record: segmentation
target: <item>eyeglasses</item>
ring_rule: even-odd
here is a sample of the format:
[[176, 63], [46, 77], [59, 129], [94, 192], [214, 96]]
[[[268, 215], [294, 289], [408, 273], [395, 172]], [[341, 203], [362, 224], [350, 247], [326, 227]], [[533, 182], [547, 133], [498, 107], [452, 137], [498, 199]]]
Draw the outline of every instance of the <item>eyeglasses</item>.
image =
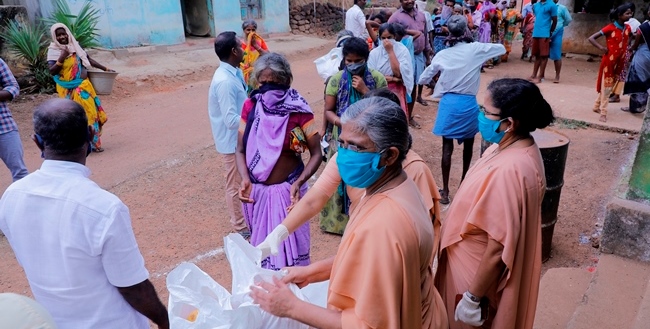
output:
[[360, 147], [352, 144], [348, 144], [347, 146], [342, 142], [340, 140], [338, 141], [337, 142], [337, 146], [338, 148], [347, 149], [356, 152], [362, 152], [367, 150], [368, 149], [364, 147]]
[[496, 116], [501, 117], [501, 115], [500, 113], [496, 113], [488, 112], [484, 106], [480, 105], [479, 108], [480, 111], [485, 114], [488, 115]]

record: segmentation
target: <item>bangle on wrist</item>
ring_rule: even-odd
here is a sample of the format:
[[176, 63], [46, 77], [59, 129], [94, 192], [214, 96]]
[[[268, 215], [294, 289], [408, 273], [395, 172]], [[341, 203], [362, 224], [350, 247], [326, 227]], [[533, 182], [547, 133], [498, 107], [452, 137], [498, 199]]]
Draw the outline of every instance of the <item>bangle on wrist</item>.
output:
[[59, 62], [61, 61], [56, 61], [55, 65], [57, 66], [61, 66], [59, 67], [63, 66], [63, 63]]

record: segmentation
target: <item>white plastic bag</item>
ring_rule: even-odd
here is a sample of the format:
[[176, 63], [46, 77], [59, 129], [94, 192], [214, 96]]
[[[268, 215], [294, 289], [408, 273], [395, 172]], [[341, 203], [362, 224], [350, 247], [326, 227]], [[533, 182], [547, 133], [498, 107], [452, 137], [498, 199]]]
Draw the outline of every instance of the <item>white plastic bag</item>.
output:
[[316, 68], [319, 75], [323, 80], [327, 80], [331, 76], [340, 71], [339, 69], [343, 56], [341, 46], [333, 49], [327, 54], [315, 60]]
[[[271, 282], [273, 276], [280, 277], [280, 273], [262, 268], [258, 265], [262, 252], [253, 247], [238, 234], [234, 233], [224, 238], [224, 248], [233, 273], [232, 280], [232, 294], [195, 265], [188, 263], [182, 263], [167, 276], [167, 287], [169, 291], [169, 312], [171, 329], [244, 329], [267, 328], [308, 329], [308, 326], [291, 319], [277, 317], [263, 311], [259, 306], [254, 304], [249, 294], [251, 285], [260, 280]], [[323, 282], [300, 289], [293, 283], [289, 287], [297, 297], [325, 308], [328, 282]], [[192, 322], [187, 319], [194, 312], [196, 320]]]

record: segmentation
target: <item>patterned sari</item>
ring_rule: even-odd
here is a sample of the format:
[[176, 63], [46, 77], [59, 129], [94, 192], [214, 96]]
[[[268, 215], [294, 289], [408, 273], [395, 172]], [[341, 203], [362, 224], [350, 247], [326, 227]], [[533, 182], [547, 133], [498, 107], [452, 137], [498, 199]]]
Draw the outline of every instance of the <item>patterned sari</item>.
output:
[[[305, 137], [312, 135], [313, 123], [313, 113], [306, 100], [294, 89], [263, 88], [260, 92], [253, 92], [251, 100], [254, 104], [252, 109], [244, 109], [250, 114], [242, 113], [242, 123], [245, 123], [243, 142], [245, 146], [246, 164], [252, 185], [251, 198], [255, 203], [242, 203], [244, 217], [251, 232], [251, 244], [257, 246], [287, 217], [287, 209], [291, 204], [291, 186], [300, 176], [304, 168], [303, 162], [290, 173], [285, 181], [277, 184], [266, 184], [282, 153], [287, 151], [284, 147], [288, 128], [292, 135], [297, 132]], [[281, 244], [278, 255], [270, 256], [262, 261], [262, 267], [274, 270], [278, 270], [288, 266], [307, 266], [310, 262], [310, 238], [309, 223], [304, 223]], [[302, 127], [289, 126], [292, 115], [308, 114], [312, 121]], [[306, 183], [299, 189], [302, 197], [307, 191], [308, 187]]]
[[[348, 212], [351, 201], [347, 193], [347, 189], [345, 183], [341, 182], [336, 193], [330, 198], [321, 212], [320, 217], [320, 229], [326, 232], [342, 235], [349, 219]], [[338, 82], [337, 103], [337, 114], [339, 117], [346, 111], [348, 107], [362, 98], [362, 95], [352, 87], [352, 77], [345, 67], [341, 72], [341, 78]], [[340, 131], [338, 126], [328, 125], [327, 137], [330, 141], [329, 151], [327, 155], [327, 160], [331, 159], [338, 150], [338, 146], [337, 142]], [[370, 69], [365, 69], [364, 82], [370, 90], [377, 88], [376, 82], [372, 74]]]
[[502, 56], [502, 61], [507, 61], [508, 56], [511, 51], [512, 47], [512, 43], [517, 32], [517, 22], [522, 20], [521, 15], [516, 9], [512, 8], [508, 10], [505, 18], [503, 21], [505, 32], [503, 43], [506, 49], [506, 54]]
[[246, 42], [242, 42], [242, 47], [244, 51], [244, 57], [240, 67], [244, 75], [244, 79], [248, 86], [248, 93], [257, 88], [256, 84], [254, 80], [251, 75], [252, 73], [255, 61], [259, 58], [261, 54], [253, 46], [252, 42], [255, 36], [259, 43], [262, 50], [268, 51], [268, 47], [263, 38], [256, 33], [252, 32], [248, 35]]
[[100, 100], [88, 78], [82, 79], [81, 76], [83, 66], [79, 55], [73, 55], [66, 58], [59, 74], [53, 77], [56, 83], [56, 87], [59, 97], [70, 99], [78, 103], [84, 108], [88, 120], [88, 124], [92, 129], [92, 135], [91, 146], [94, 151], [101, 149], [101, 135], [103, 126], [107, 120], [107, 116], [102, 107]]

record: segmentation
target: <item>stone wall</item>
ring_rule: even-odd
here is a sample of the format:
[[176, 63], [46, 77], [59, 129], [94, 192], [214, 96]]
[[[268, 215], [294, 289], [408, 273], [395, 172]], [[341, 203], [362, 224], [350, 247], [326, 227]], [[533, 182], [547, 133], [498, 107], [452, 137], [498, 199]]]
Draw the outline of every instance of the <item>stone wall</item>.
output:
[[320, 3], [318, 1], [314, 7], [314, 3], [291, 7], [290, 12], [290, 24], [292, 32], [295, 34], [299, 33], [323, 36], [329, 36], [334, 35], [344, 28], [344, 22], [345, 10], [331, 3]]
[[[25, 25], [29, 24], [28, 13], [27, 8], [20, 6], [1, 5], [0, 8], [0, 30], [4, 30], [10, 21], [15, 21], [21, 24]], [[14, 55], [8, 51], [4, 45], [4, 41], [0, 38], [0, 56], [9, 66], [15, 76], [21, 75], [26, 69], [26, 65]]]

